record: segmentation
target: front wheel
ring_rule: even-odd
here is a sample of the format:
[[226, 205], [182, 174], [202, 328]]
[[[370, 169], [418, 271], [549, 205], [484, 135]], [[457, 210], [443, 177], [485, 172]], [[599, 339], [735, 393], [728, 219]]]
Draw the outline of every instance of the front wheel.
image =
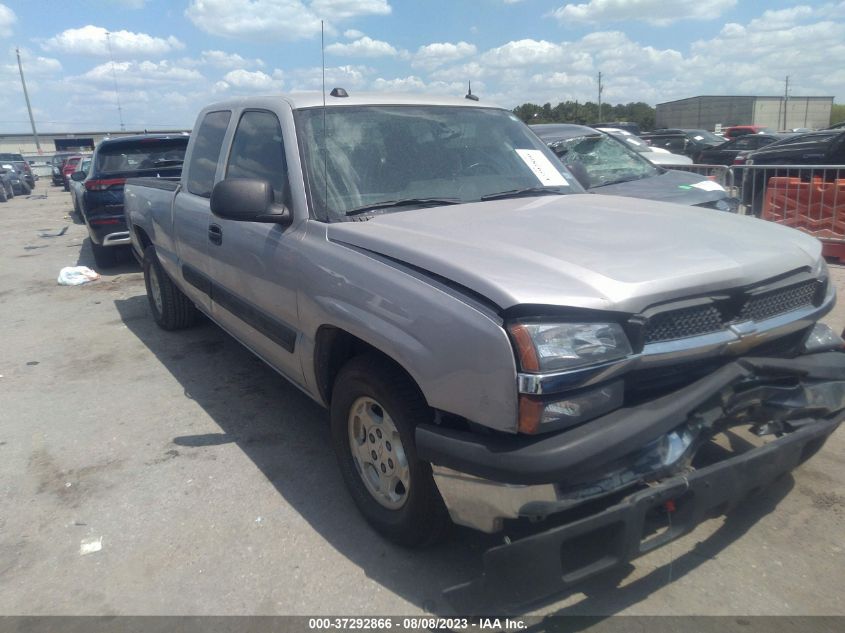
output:
[[198, 312], [194, 304], [173, 282], [164, 270], [159, 261], [154, 247], [149, 245], [144, 252], [143, 263], [144, 278], [148, 299], [154, 319], [161, 329], [170, 330], [184, 329], [193, 325], [197, 320]]
[[414, 440], [414, 430], [417, 425], [432, 420], [432, 412], [414, 383], [395, 364], [376, 354], [366, 354], [350, 360], [340, 371], [335, 382], [331, 402], [331, 422], [334, 448], [344, 480], [357, 506], [367, 520], [379, 533], [398, 544], [411, 547], [423, 546], [439, 540], [445, 533], [449, 525], [448, 513], [433, 480], [430, 464], [417, 459]]

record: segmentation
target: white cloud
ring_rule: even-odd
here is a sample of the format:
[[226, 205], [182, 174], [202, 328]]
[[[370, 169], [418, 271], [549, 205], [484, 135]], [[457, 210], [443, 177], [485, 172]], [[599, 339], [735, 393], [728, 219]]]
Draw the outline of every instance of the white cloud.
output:
[[422, 46], [417, 51], [413, 57], [412, 66], [431, 69], [478, 53], [475, 45], [462, 41], [456, 43], [434, 43]]
[[[46, 77], [58, 75], [62, 70], [62, 66], [59, 60], [53, 58], [31, 55], [27, 49], [20, 49], [22, 63], [27, 79], [34, 77]], [[14, 49], [10, 49], [8, 57], [9, 63], [0, 65], [0, 76], [18, 77], [19, 72]]]
[[313, 0], [310, 7], [319, 15], [325, 19], [330, 20], [340, 20], [365, 15], [387, 15], [391, 13], [391, 8], [387, 0]]
[[348, 43], [334, 43], [326, 47], [326, 52], [333, 55], [360, 57], [374, 57], [395, 56], [399, 54], [396, 48], [386, 42], [378, 40], [374, 40], [366, 36]]
[[348, 39], [357, 39], [363, 37], [364, 33], [358, 30], [354, 29], [349, 29], [344, 31], [343, 35]]
[[109, 86], [113, 85], [113, 71], [116, 76], [119, 86], [162, 86], [168, 84], [178, 84], [204, 81], [203, 75], [194, 69], [180, 67], [172, 64], [167, 61], [155, 62], [150, 61], [134, 62], [115, 62], [112, 69], [112, 63], [104, 63], [94, 67], [80, 76], [68, 78], [65, 82], [72, 84], [77, 81], [84, 83]]
[[46, 50], [74, 54], [107, 57], [109, 53], [109, 42], [114, 56], [120, 58], [136, 56], [159, 56], [184, 47], [183, 42], [172, 36], [165, 38], [155, 37], [145, 33], [139, 33], [123, 30], [109, 33], [105, 28], [92, 25], [88, 25], [80, 28], [68, 29], [43, 42], [42, 47]]
[[326, 33], [335, 34], [333, 22], [366, 15], [388, 15], [392, 9], [386, 0], [313, 0], [309, 5], [301, 0], [192, 0], [185, 11], [186, 16], [199, 29], [215, 35], [236, 38], [278, 39], [292, 41], [311, 37], [320, 33], [321, 19], [326, 21]]
[[7, 37], [11, 35], [13, 31], [12, 27], [16, 23], [17, 19], [15, 14], [9, 7], [4, 4], [0, 3], [0, 37]]
[[590, 23], [644, 21], [655, 25], [664, 26], [676, 21], [688, 19], [697, 20], [710, 20], [718, 17], [736, 4], [737, 0], [710, 0], [706, 2], [699, 0], [674, 0], [670, 3], [663, 0], [591, 0], [581, 4], [566, 4], [550, 13], [562, 25], [572, 22], [586, 22]]
[[260, 59], [247, 59], [236, 53], [228, 53], [218, 50], [207, 50], [201, 52], [200, 62], [218, 68], [224, 69], [247, 68], [255, 66], [260, 67], [264, 67], [264, 62]]
[[779, 10], [766, 10], [760, 18], [753, 19], [749, 24], [749, 28], [762, 31], [779, 30], [793, 26], [799, 21], [813, 15], [814, 11], [810, 6], [803, 5], [793, 7]]
[[388, 80], [381, 78], [377, 78], [373, 83], [374, 90], [385, 92], [420, 92], [426, 89], [426, 84], [422, 79], [416, 76], [409, 76], [402, 78], [397, 78]]
[[481, 56], [482, 63], [495, 67], [528, 66], [563, 63], [567, 58], [567, 52], [564, 46], [543, 40], [524, 39], [510, 42], [489, 50]]
[[[334, 67], [326, 67], [325, 72], [326, 90], [328, 91], [335, 87], [352, 88], [359, 88], [365, 85], [369, 76], [373, 74], [374, 70], [366, 66], [354, 65], [345, 65]], [[291, 90], [298, 91], [320, 90], [322, 85], [322, 69], [318, 66], [314, 67], [296, 69], [288, 73], [291, 81]]]
[[261, 71], [249, 71], [240, 69], [228, 72], [223, 79], [215, 84], [215, 89], [219, 91], [235, 88], [241, 91], [278, 91], [282, 89], [284, 84], [283, 80], [274, 73], [275, 78]]

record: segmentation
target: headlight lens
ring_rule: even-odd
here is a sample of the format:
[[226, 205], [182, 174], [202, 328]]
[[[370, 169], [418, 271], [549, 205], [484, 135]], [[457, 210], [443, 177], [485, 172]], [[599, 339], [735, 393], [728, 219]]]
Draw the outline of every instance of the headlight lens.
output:
[[531, 372], [540, 372], [570, 369], [590, 365], [599, 364], [624, 357], [633, 353], [630, 344], [621, 326], [615, 323], [546, 323], [518, 322], [511, 324], [508, 328], [517, 348], [521, 370]]
[[829, 275], [828, 267], [825, 258], [821, 256], [816, 265], [814, 266], [812, 274], [816, 277], [820, 279], [827, 279]]
[[556, 394], [549, 397], [520, 395], [518, 428], [519, 432], [529, 434], [541, 433], [571, 427], [614, 410], [622, 406], [624, 397], [624, 381], [618, 380], [609, 384], [571, 394]]

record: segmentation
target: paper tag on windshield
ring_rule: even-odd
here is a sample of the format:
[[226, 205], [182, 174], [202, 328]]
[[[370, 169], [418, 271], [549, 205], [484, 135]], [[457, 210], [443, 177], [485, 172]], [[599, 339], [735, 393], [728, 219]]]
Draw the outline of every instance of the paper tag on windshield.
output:
[[543, 186], [569, 186], [569, 184], [559, 171], [543, 153], [539, 150], [515, 149], [516, 152], [538, 179]]
[[699, 182], [692, 185], [692, 187], [698, 188], [705, 191], [724, 191], [724, 187], [717, 183], [709, 180], [705, 180]]

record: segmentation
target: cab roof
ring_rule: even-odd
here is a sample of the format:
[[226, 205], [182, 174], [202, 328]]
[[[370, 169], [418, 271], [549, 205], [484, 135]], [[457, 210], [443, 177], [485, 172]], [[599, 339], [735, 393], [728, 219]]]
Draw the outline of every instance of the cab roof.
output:
[[[334, 97], [327, 91], [325, 101], [326, 107], [380, 105], [409, 105], [500, 108], [495, 104], [459, 97], [431, 95], [412, 93], [361, 93], [351, 90], [348, 97]], [[206, 107], [205, 110], [251, 106], [259, 104], [269, 105], [279, 100], [286, 101], [295, 110], [323, 107], [323, 94], [317, 91], [276, 95], [241, 97], [219, 102]]]

